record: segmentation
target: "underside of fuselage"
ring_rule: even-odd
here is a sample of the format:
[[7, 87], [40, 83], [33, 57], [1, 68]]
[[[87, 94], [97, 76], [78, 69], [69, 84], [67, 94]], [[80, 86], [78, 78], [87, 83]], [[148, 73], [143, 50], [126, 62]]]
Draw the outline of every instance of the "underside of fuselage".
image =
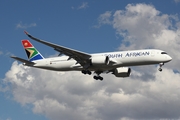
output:
[[[87, 68], [90, 71], [110, 71], [116, 68], [121, 67], [125, 67], [136, 66], [147, 65], [158, 64], [160, 63], [156, 61], [152, 61], [136, 62], [135, 61], [133, 62], [126, 63], [120, 64], [104, 65], [92, 65]], [[70, 64], [66, 65], [63, 63], [59, 64], [61, 63], [57, 64], [59, 63], [56, 64], [42, 65], [40, 65], [36, 64], [30, 67], [32, 67], [39, 68], [48, 70], [59, 71], [83, 71], [81, 70], [86, 69], [81, 66], [82, 65], [75, 65], [77, 66], [73, 65], [75, 64], [69, 65]]]

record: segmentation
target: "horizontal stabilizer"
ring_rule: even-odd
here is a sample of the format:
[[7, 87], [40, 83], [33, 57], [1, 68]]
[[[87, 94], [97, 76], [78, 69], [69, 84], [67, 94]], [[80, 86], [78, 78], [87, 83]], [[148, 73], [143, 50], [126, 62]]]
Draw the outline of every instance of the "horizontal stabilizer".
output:
[[12, 56], [10, 57], [21, 62], [25, 64], [26, 65], [34, 65], [35, 63], [21, 58], [14, 56]]

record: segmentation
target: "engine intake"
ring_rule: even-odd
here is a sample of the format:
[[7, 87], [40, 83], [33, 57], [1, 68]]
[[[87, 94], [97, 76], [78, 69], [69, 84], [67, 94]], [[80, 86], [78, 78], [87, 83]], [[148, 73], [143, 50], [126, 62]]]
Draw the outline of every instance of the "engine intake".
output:
[[107, 56], [93, 56], [91, 59], [91, 64], [94, 65], [108, 65], [109, 63], [109, 57]]
[[117, 77], [129, 77], [131, 72], [131, 68], [125, 67], [121, 67], [114, 69], [114, 70], [113, 74]]

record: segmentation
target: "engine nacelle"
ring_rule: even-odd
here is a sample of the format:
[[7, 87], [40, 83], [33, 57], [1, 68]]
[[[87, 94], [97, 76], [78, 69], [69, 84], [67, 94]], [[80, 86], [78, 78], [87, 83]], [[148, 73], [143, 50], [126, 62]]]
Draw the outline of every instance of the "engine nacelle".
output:
[[131, 72], [131, 68], [125, 67], [121, 67], [114, 69], [114, 70], [113, 74], [117, 77], [129, 77]]
[[91, 64], [94, 65], [108, 65], [109, 63], [109, 57], [107, 56], [93, 56], [91, 59]]

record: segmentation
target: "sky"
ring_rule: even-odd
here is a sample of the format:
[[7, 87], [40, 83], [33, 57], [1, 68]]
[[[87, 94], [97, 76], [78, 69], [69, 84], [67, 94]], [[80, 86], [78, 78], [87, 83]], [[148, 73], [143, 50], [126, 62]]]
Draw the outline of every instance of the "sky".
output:
[[[124, 1], [120, 0], [85, 0], [67, 0], [52, 1], [44, 0], [33, 0], [29, 1], [19, 0], [0, 0], [0, 61], [1, 70], [0, 75], [0, 120], [30, 120], [34, 119], [43, 120], [110, 120], [149, 119], [180, 119], [180, 67], [179, 63], [180, 59], [180, 0], [128, 0]], [[25, 52], [21, 44], [21, 40], [29, 38], [24, 34], [24, 30], [28, 31], [32, 35], [50, 42], [88, 53], [117, 51], [124, 50], [130, 50], [151, 48], [160, 49], [166, 51], [174, 60], [164, 65], [162, 73], [158, 71], [158, 65], [132, 67], [132, 73], [130, 77], [126, 78], [117, 78], [113, 75], [109, 74], [103, 74], [104, 81], [95, 81], [92, 76], [86, 76], [78, 72], [60, 72], [50, 71], [26, 67], [9, 57], [12, 55], [27, 59]], [[57, 56], [58, 53], [49, 47], [31, 40], [35, 47], [39, 50], [44, 57]]]

